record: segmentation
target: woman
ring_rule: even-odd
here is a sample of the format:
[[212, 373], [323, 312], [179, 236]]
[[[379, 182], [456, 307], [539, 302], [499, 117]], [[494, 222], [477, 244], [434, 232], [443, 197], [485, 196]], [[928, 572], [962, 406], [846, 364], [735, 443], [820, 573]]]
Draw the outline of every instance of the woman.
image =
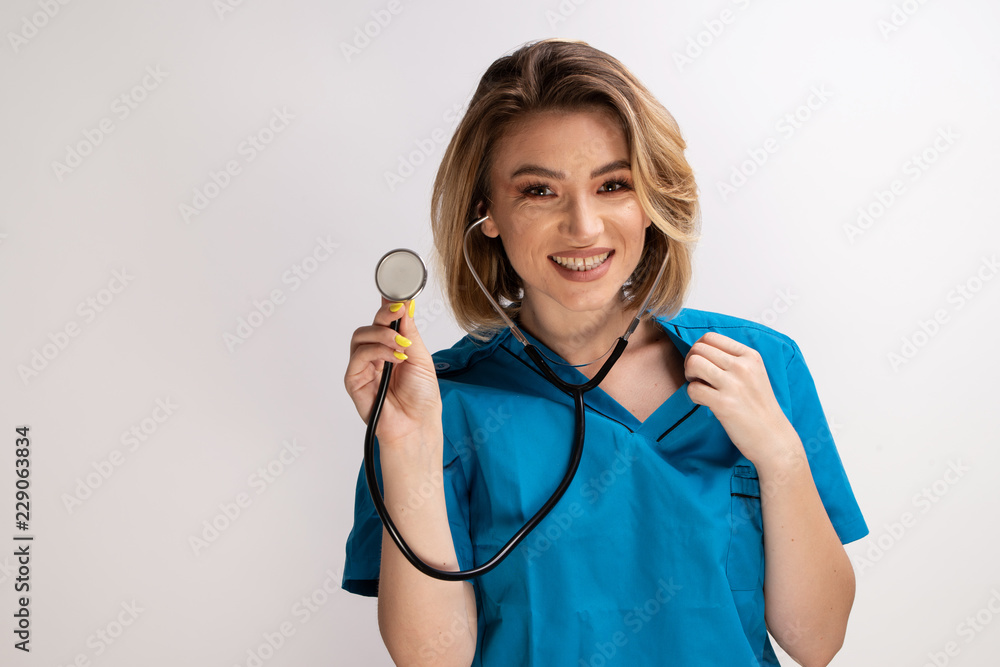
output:
[[[841, 647], [854, 595], [854, 572], [842, 545], [868, 534], [801, 353], [793, 340], [766, 327], [723, 315], [680, 308], [688, 286], [698, 216], [696, 188], [675, 120], [617, 60], [581, 42], [547, 40], [523, 47], [489, 67], [447, 149], [434, 186], [434, 237], [451, 306], [469, 337], [431, 357], [414, 323], [414, 303], [383, 303], [371, 324], [354, 332], [345, 384], [363, 419], [368, 419], [383, 362], [396, 364], [377, 434], [385, 502], [400, 531], [423, 561], [444, 570], [468, 569], [490, 557], [548, 498], [566, 468], [575, 420], [571, 399], [545, 381], [477, 287], [462, 258], [464, 233], [471, 221], [487, 217], [470, 235], [470, 259], [489, 290], [537, 348], [564, 365], [552, 365], [562, 378], [576, 383], [593, 376], [652, 289], [649, 305], [624, 353], [587, 402], [586, 451], [574, 482], [555, 509], [505, 562], [472, 582], [441, 582], [413, 569], [383, 531], [362, 475], [358, 483], [355, 526], [348, 540], [343, 588], [379, 598], [379, 625], [387, 648], [398, 665], [778, 665], [766, 631], [801, 665], [826, 665]], [[665, 257], [665, 275], [653, 284]], [[387, 325], [399, 319], [399, 335]]]

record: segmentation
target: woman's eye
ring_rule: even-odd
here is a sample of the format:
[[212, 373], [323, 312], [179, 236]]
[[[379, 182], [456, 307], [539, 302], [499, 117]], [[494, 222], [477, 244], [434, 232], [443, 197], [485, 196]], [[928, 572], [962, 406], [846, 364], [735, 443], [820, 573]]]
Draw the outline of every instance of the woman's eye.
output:
[[535, 196], [547, 196], [553, 194], [549, 187], [544, 185], [537, 185], [535, 186], [531, 186], [523, 190], [524, 193]]
[[604, 183], [601, 187], [601, 191], [606, 192], [613, 192], [622, 190], [627, 188], [629, 184], [624, 181], [620, 180], [615, 180]]

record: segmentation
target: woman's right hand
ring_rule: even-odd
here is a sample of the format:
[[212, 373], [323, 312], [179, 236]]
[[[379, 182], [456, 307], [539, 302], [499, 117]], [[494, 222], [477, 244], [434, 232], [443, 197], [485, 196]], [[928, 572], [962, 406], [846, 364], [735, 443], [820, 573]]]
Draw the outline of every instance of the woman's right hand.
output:
[[[350, 342], [350, 357], [344, 380], [346, 388], [363, 420], [368, 422], [382, 374], [383, 364], [387, 361], [394, 364], [386, 398], [376, 431], [380, 444], [406, 440], [428, 428], [441, 429], [441, 399], [433, 360], [422, 340], [413, 319], [413, 302], [391, 302], [383, 298], [372, 324], [356, 329]], [[388, 326], [395, 320], [400, 320], [399, 335]], [[400, 304], [396, 312], [392, 311], [394, 304]]]
[[[434, 364], [414, 323], [409, 301], [393, 313], [389, 301], [384, 300], [371, 325], [358, 328], [352, 336], [345, 385], [363, 420], [369, 420], [385, 362], [394, 363], [386, 397], [376, 431], [379, 441], [385, 506], [390, 509], [397, 527], [413, 551], [440, 569], [460, 570], [450, 528], [442, 463], [443, 444], [440, 391]], [[395, 545], [386, 528], [381, 533], [378, 618], [381, 635], [395, 664], [471, 664], [477, 643], [476, 598], [472, 583], [439, 581], [416, 570]], [[398, 318], [402, 342], [388, 325]], [[443, 633], [453, 638], [437, 650]], [[399, 359], [394, 352], [405, 353], [406, 360]]]

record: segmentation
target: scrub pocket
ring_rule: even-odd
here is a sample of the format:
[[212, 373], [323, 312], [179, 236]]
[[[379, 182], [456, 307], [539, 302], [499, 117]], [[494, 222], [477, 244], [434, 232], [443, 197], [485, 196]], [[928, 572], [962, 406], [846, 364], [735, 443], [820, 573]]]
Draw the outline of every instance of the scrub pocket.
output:
[[759, 480], [755, 469], [751, 466], [734, 466], [731, 481], [731, 539], [727, 562], [727, 573], [732, 590], [758, 590], [762, 584], [764, 554], [762, 516]]

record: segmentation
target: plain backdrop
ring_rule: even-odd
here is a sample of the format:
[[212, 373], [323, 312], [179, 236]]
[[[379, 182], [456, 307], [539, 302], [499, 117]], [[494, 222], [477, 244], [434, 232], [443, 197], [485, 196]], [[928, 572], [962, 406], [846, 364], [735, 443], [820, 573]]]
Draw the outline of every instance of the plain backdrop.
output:
[[[676, 117], [701, 189], [703, 229], [688, 306], [757, 320], [793, 337], [806, 355], [871, 536], [848, 546], [859, 580], [847, 641], [833, 665], [995, 665], [1000, 649], [997, 406], [1000, 236], [996, 208], [1000, 51], [995, 36], [1000, 9], [988, 0], [804, 3], [789, 0], [688, 2], [566, 0], [475, 3], [446, 0], [354, 2], [201, 0], [185, 2], [10, 0], [0, 9], [0, 501], [0, 665], [390, 665], [376, 626], [375, 601], [339, 590], [364, 428], [342, 385], [351, 332], [370, 321], [379, 301], [372, 279], [375, 260], [388, 249], [407, 245], [430, 257], [429, 194], [443, 148], [479, 78], [493, 60], [528, 41], [555, 35], [584, 40], [623, 61]], [[448, 347], [461, 336], [433, 278], [418, 302], [418, 323], [430, 348]], [[30, 656], [15, 649], [15, 535], [30, 535]], [[15, 527], [15, 427], [30, 426], [30, 523], [24, 532]]]

